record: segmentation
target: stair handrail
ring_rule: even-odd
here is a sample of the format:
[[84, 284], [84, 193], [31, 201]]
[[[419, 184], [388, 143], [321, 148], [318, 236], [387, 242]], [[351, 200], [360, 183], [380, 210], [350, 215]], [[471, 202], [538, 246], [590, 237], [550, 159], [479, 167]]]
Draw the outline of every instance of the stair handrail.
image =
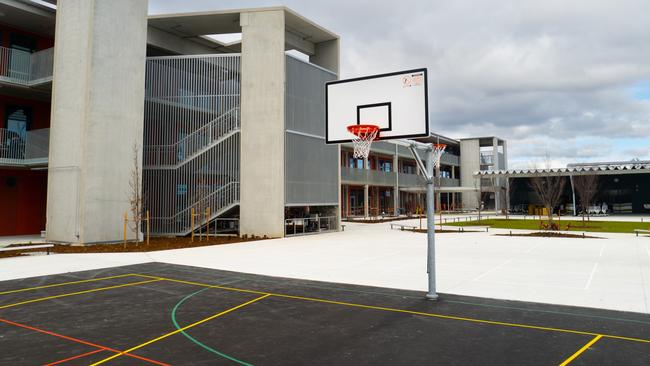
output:
[[[232, 205], [234, 203], [238, 202], [239, 193], [239, 181], [231, 181], [203, 198], [199, 201], [193, 203], [189, 206], [172, 216], [162, 217], [152, 217], [151, 220], [156, 221], [166, 221], [166, 225], [170, 224], [173, 226], [178, 224], [177, 219], [184, 216], [186, 222], [182, 224], [181, 230], [172, 230], [175, 232], [186, 231], [191, 229], [189, 223], [190, 219], [189, 216], [192, 208], [201, 207], [210, 207], [213, 215], [218, 215], [222, 209]], [[214, 205], [208, 204], [219, 200], [214, 200], [217, 195], [223, 195], [226, 200], [221, 200], [222, 204], [217, 204]]]
[[[145, 157], [144, 156], [145, 165], [149, 166], [170, 165], [174, 165], [189, 159], [195, 152], [217, 140], [222, 136], [239, 129], [240, 125], [239, 113], [239, 107], [235, 107], [225, 112], [173, 144], [165, 145], [149, 145], [144, 147]], [[161, 164], [160, 153], [156, 154], [164, 149], [174, 152], [173, 163], [169, 164]], [[193, 140], [198, 136], [204, 136], [208, 134], [208, 139], [203, 143], [196, 146], [192, 146]], [[209, 135], [216, 125], [221, 123], [226, 124], [226, 128], [212, 136]], [[181, 145], [185, 145], [185, 149], [183, 158], [179, 160], [175, 150]], [[226, 118], [232, 117], [233, 113], [235, 116], [234, 120]], [[158, 159], [153, 158], [158, 155]], [[152, 161], [157, 161], [157, 163], [152, 163]]]

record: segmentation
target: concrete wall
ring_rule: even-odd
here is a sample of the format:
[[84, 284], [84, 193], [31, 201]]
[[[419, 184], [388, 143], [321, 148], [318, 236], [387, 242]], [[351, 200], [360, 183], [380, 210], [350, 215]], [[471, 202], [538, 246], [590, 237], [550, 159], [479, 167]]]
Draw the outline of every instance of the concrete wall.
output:
[[340, 74], [340, 39], [336, 39], [334, 40], [328, 41], [315, 44], [315, 51], [314, 55], [310, 56], [310, 62], [329, 70], [336, 74]]
[[[480, 147], [478, 139], [472, 139], [470, 140], [461, 140], [460, 168], [461, 180], [461, 186], [466, 187], [474, 187], [479, 183], [474, 180], [473, 173], [480, 170]], [[464, 209], [474, 209], [478, 207], [478, 200], [477, 193], [473, 192], [462, 192], [462, 201]]]
[[266, 235], [270, 237], [282, 237], [284, 233], [284, 198], [285, 100], [285, 19], [283, 10], [272, 10], [242, 13], [240, 19], [242, 30], [241, 91], [241, 170], [240, 235]]
[[49, 164], [47, 217], [47, 239], [56, 241], [88, 243], [122, 240], [123, 213], [129, 210], [129, 179], [133, 169], [134, 143], [141, 153], [142, 139], [145, 61], [147, 26], [147, 0], [59, 0], [57, 12]]
[[187, 40], [170, 33], [149, 26], [147, 30], [147, 41], [149, 45], [163, 49], [173, 53], [186, 55], [203, 54], [211, 54], [216, 53], [213, 49]]

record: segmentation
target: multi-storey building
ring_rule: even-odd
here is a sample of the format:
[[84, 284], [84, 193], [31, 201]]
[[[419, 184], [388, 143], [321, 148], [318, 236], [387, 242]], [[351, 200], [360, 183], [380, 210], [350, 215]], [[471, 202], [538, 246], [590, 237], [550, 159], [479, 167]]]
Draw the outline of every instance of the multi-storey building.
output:
[[[376, 143], [367, 162], [350, 159], [351, 148], [324, 144], [324, 83], [339, 78], [339, 36], [286, 8], [279, 7], [147, 16], [147, 0], [78, 0], [40, 1], [18, 0], [0, 4], [0, 147], [0, 235], [34, 234], [45, 230], [48, 240], [77, 243], [107, 242], [121, 240], [125, 212], [130, 216], [134, 173], [142, 175], [143, 207], [150, 212], [152, 233], [160, 235], [184, 235], [208, 223], [217, 230], [272, 237], [337, 229], [341, 216], [412, 212], [423, 208], [421, 181], [414, 161], [406, 149], [387, 143]], [[437, 135], [424, 140], [449, 144], [437, 174], [441, 209], [454, 209], [466, 200], [459, 195], [471, 185], [464, 183], [463, 165], [481, 168], [462, 161], [464, 143]], [[225, 43], [214, 38], [220, 34], [239, 34], [240, 40]]]
[[[339, 196], [338, 147], [324, 145], [324, 82], [338, 78], [339, 60], [339, 36], [283, 7], [249, 9], [155, 16], [147, 17], [147, 0], [63, 0], [47, 3], [24, 0], [0, 4], [0, 107], [4, 119], [0, 125], [0, 235], [33, 234], [45, 229], [48, 240], [89, 243], [120, 240], [124, 214], [130, 211], [133, 172], [142, 171], [144, 208], [150, 210], [153, 233], [182, 235], [205, 224], [204, 219], [234, 218], [212, 225], [249, 235], [284, 236], [288, 220], [293, 232], [332, 230], [338, 229]], [[227, 43], [215, 40], [215, 34], [240, 34], [241, 40]], [[287, 51], [297, 51], [301, 59], [287, 55]], [[201, 216], [192, 223], [192, 211]]]
[[[341, 204], [343, 217], [368, 217], [423, 213], [425, 206], [424, 180], [409, 149], [402, 146], [383, 142], [374, 142], [367, 160], [354, 159], [352, 146], [346, 145], [341, 148], [341, 179], [342, 187]], [[474, 174], [480, 170], [498, 170], [507, 165], [505, 141], [497, 138], [470, 138], [458, 140], [434, 134], [427, 138], [417, 139], [422, 142], [447, 144], [446, 148], [435, 171], [436, 203], [436, 210], [451, 211], [471, 211], [477, 209], [480, 196], [484, 208], [501, 209], [496, 205], [502, 183], [490, 178], [481, 183]], [[425, 156], [419, 156], [424, 161]], [[492, 160], [492, 156], [499, 157]]]

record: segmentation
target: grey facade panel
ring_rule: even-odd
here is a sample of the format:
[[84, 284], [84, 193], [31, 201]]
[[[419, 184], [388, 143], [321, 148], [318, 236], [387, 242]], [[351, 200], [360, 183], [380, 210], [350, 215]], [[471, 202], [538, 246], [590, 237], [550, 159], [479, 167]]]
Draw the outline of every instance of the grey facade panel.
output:
[[338, 163], [337, 150], [336, 146], [326, 145], [322, 139], [291, 133], [286, 133], [286, 167], [285, 172], [286, 178], [285, 189], [286, 205], [319, 205], [323, 204], [338, 205]]
[[338, 147], [334, 145], [326, 145], [324, 140], [325, 114], [324, 96], [325, 88], [325, 82], [336, 79], [336, 75], [315, 66], [288, 56], [286, 60], [286, 70], [285, 127], [286, 131], [285, 144], [285, 204], [290, 205], [319, 205], [323, 204], [338, 205]]

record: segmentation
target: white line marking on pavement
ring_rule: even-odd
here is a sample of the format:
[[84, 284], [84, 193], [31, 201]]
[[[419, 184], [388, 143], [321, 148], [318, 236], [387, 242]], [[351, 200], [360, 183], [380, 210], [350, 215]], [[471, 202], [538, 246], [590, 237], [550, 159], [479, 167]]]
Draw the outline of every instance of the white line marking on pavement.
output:
[[594, 275], [598, 266], [598, 262], [596, 262], [593, 267], [590, 275], [586, 285], [584, 289], [587, 290], [590, 286], [592, 282]]
[[601, 251], [600, 249], [599, 257], [602, 257], [604, 250], [606, 246], [607, 245], [603, 243], [601, 246]]
[[496, 266], [480, 275], [471, 280], [472, 281], [477, 281], [491, 273], [501, 268], [514, 260], [516, 258], [511, 258]]

